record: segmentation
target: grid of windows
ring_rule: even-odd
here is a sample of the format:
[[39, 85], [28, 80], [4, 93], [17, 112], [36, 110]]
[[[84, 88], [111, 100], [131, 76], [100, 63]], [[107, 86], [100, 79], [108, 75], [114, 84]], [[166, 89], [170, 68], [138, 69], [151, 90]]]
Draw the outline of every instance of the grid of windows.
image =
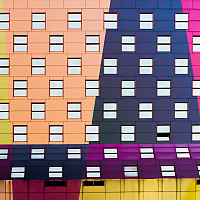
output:
[[187, 58], [176, 58], [175, 61], [175, 74], [188, 74], [189, 72], [189, 62]]
[[0, 58], [0, 75], [5, 75], [9, 74], [9, 59], [7, 58]]
[[171, 50], [171, 36], [158, 36], [157, 41], [157, 51], [160, 52], [170, 52]]
[[63, 41], [64, 43], [63, 39], [63, 36], [61, 35], [51, 35], [50, 38], [50, 52], [62, 52], [63, 50]]
[[135, 81], [133, 80], [122, 80], [121, 85], [121, 96], [135, 96]]
[[200, 52], [200, 36], [193, 36], [193, 52]]
[[139, 117], [140, 119], [145, 118], [153, 118], [153, 103], [139, 103]]
[[61, 125], [50, 125], [49, 130], [50, 128], [49, 132], [50, 130], [50, 142], [62, 142], [63, 140], [63, 126]]
[[25, 80], [15, 80], [14, 83], [14, 96], [16, 97], [20, 97], [27, 96], [27, 81]]
[[9, 104], [7, 103], [0, 103], [0, 120], [5, 119], [9, 119]]
[[63, 81], [61, 80], [50, 80], [50, 96], [63, 96]]
[[171, 125], [157, 125], [157, 141], [170, 141], [170, 128], [171, 130], [170, 126]]
[[124, 142], [130, 142], [135, 141], [135, 126], [133, 125], [122, 125], [121, 128], [121, 141]]
[[175, 16], [175, 29], [188, 29], [189, 27], [189, 14], [187, 13], [176, 13]]
[[32, 103], [32, 119], [45, 119], [45, 103]]
[[1, 31], [3, 29], [7, 30], [5, 29], [9, 29], [9, 17], [10, 19], [9, 13], [0, 13], [0, 27]]
[[86, 80], [86, 96], [99, 96], [99, 81], [97, 80]]
[[103, 71], [104, 75], [106, 75], [111, 74], [109, 75], [117, 74], [117, 58], [104, 58], [104, 66]]
[[104, 103], [103, 106], [103, 118], [106, 119], [116, 119], [117, 117], [117, 103]]
[[70, 148], [72, 149], [68, 149], [68, 159], [81, 159], [81, 149], [79, 148]]
[[122, 36], [122, 52], [134, 52], [135, 50], [135, 36], [129, 36], [127, 35], [125, 36], [126, 35]]
[[81, 103], [68, 103], [68, 119], [80, 119], [81, 117]]
[[104, 28], [107, 29], [117, 29], [118, 25], [118, 18], [117, 13], [104, 13]]
[[41, 74], [45, 74], [45, 58], [32, 58], [32, 74], [37, 75]]
[[15, 35], [14, 38], [14, 52], [27, 52], [27, 36], [23, 35]]
[[32, 13], [32, 29], [45, 29], [45, 13]]
[[62, 178], [62, 169], [63, 171], [62, 167], [49, 167], [49, 178]]
[[27, 140], [27, 126], [25, 125], [16, 125], [13, 127], [14, 139], [13, 137], [14, 142], [26, 142]]
[[149, 58], [140, 58], [139, 69], [139, 74], [153, 74], [153, 59]]
[[192, 141], [200, 141], [200, 125], [196, 124], [194, 125], [192, 125]]
[[81, 20], [82, 16], [81, 18], [81, 13], [68, 13], [68, 29], [81, 29]]
[[124, 166], [124, 176], [127, 177], [138, 177], [138, 171], [137, 166]]
[[157, 96], [170, 96], [171, 90], [171, 81], [165, 80], [160, 80], [158, 81], [157, 82]]
[[192, 93], [193, 96], [200, 96], [200, 80], [194, 80], [192, 86], [193, 86]]
[[175, 118], [188, 118], [188, 103], [175, 103]]
[[107, 159], [118, 158], [117, 152], [117, 148], [104, 148], [104, 158]]
[[153, 13], [140, 13], [140, 29], [153, 29]]
[[81, 58], [68, 58], [68, 74], [72, 75], [77, 74], [81, 74]]
[[99, 35], [87, 35], [86, 38], [86, 52], [94, 52], [99, 51], [99, 38], [100, 40]]
[[91, 125], [87, 126], [86, 127], [86, 141], [88, 142], [92, 141], [90, 142], [95, 142], [99, 141], [99, 126], [95, 125], [91, 126]]
[[100, 176], [100, 167], [98, 166], [93, 166], [89, 167], [90, 166], [86, 167], [87, 178], [99, 178]]

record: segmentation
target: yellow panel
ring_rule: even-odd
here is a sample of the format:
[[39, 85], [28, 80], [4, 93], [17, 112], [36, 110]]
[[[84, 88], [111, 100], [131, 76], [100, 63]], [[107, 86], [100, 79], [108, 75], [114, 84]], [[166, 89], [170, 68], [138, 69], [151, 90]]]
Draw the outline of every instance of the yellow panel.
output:
[[97, 193], [105, 193], [105, 186], [83, 186], [83, 192], [87, 192], [94, 193], [92, 192]]
[[144, 192], [144, 200], [158, 200], [158, 192]]
[[196, 191], [196, 199], [194, 200], [200, 200], [200, 191]]
[[120, 180], [107, 180], [105, 185], [106, 187], [106, 192], [119, 192], [120, 190]]
[[195, 200], [195, 192], [181, 192], [181, 200]]
[[176, 200], [176, 192], [163, 192], [162, 197], [163, 195], [163, 200]]
[[83, 200], [105, 200], [105, 193], [83, 193]]
[[0, 135], [2, 133], [3, 134], [12, 132], [11, 131], [10, 122], [7, 120], [3, 120], [5, 121], [0, 121], [0, 128], [1, 126], [0, 131]]
[[120, 200], [120, 193], [106, 193], [106, 200]]
[[138, 192], [124, 192], [126, 193], [121, 193], [121, 200], [139, 200], [139, 196], [138, 198], [139, 194]]
[[181, 182], [181, 191], [195, 191], [195, 186], [196, 182], [195, 179], [182, 179], [180, 180]]
[[176, 191], [176, 179], [163, 179], [163, 191]]
[[122, 189], [124, 185], [124, 191], [126, 191], [126, 192], [129, 191], [138, 191], [139, 187], [138, 189], [138, 184], [139, 180], [136, 180], [132, 179], [134, 180], [128, 179], [127, 179], [123, 181], [122, 179], [121, 184], [121, 190], [123, 191]]
[[12, 142], [12, 135], [10, 134], [0, 134], [0, 144], [11, 144]]
[[145, 179], [144, 182], [144, 191], [158, 191], [158, 179]]

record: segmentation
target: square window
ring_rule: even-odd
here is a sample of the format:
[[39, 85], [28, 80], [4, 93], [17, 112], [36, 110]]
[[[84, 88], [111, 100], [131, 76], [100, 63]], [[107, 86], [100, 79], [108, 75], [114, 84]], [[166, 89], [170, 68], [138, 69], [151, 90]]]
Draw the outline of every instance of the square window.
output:
[[27, 81], [25, 80], [15, 80], [14, 83], [14, 96], [16, 97], [20, 97], [27, 96]]
[[171, 92], [171, 81], [167, 80], [160, 80], [158, 81], [157, 82], [157, 96], [170, 96]]
[[195, 96], [200, 96], [200, 80], [193, 80], [193, 86], [192, 95]]
[[63, 171], [62, 167], [49, 167], [49, 178], [62, 178], [62, 169]]
[[68, 58], [68, 74], [72, 75], [75, 74], [81, 74], [81, 58]]
[[122, 125], [121, 128], [121, 141], [124, 142], [130, 142], [135, 141], [135, 126], [133, 125]]
[[176, 147], [177, 158], [190, 158], [190, 156], [189, 149], [184, 147], [178, 147], [177, 149]]
[[14, 125], [13, 129], [14, 128], [13, 132], [14, 134], [14, 142], [26, 142], [27, 140], [27, 126], [25, 125]]
[[153, 59], [149, 58], [140, 58], [139, 73], [140, 74], [153, 74]]
[[171, 125], [157, 125], [157, 141], [170, 141], [170, 128], [171, 130], [170, 126]]
[[103, 71], [104, 75], [107, 74], [111, 75], [116, 74], [117, 74], [117, 59], [115, 58], [104, 58], [104, 66]]
[[68, 103], [68, 119], [81, 119], [81, 103]]
[[200, 52], [200, 36], [193, 36], [193, 52]]
[[45, 29], [45, 13], [32, 13], [32, 29]]
[[9, 59], [7, 58], [0, 58], [0, 75], [8, 75], [9, 73]]
[[31, 159], [44, 159], [44, 149], [31, 149]]
[[130, 96], [135, 96], [135, 81], [133, 80], [126, 80], [128, 81], [122, 80], [121, 85], [121, 96], [127, 96], [125, 97]]
[[117, 13], [104, 13], [104, 28], [107, 29], [117, 29], [118, 25], [118, 18]]
[[99, 80], [86, 80], [86, 96], [99, 96]]
[[188, 118], [188, 103], [175, 103], [175, 118]]
[[81, 17], [82, 19], [81, 13], [68, 13], [68, 29], [81, 29]]
[[27, 52], [27, 36], [23, 35], [15, 35], [14, 38], [14, 52]]
[[45, 119], [45, 103], [32, 103], [32, 119]]
[[99, 141], [99, 126], [95, 125], [88, 125], [90, 126], [86, 126], [86, 141], [88, 142], [92, 142]]
[[98, 166], [93, 166], [89, 167], [86, 167], [87, 178], [100, 178], [100, 167]]
[[32, 58], [32, 74], [37, 75], [41, 74], [45, 74], [45, 58]]
[[143, 147], [145, 148], [140, 148], [141, 159], [142, 158], [154, 158], [154, 153], [153, 148]]
[[171, 50], [171, 36], [158, 36], [157, 41], [157, 51], [160, 52], [170, 52]]
[[140, 13], [140, 29], [153, 29], [153, 13]]
[[51, 35], [50, 38], [50, 52], [63, 52], [63, 42], [64, 44], [63, 40], [63, 36], [61, 35], [56, 35], [58, 36], [54, 35]]
[[0, 13], [0, 27], [1, 31], [3, 29], [9, 29], [9, 13]]
[[200, 125], [196, 124], [198, 125], [192, 125], [192, 141], [200, 141]]
[[104, 109], [103, 112], [103, 118], [106, 119], [116, 119], [117, 117], [117, 103], [104, 103], [103, 108]]
[[63, 140], [63, 126], [61, 125], [50, 125], [50, 142], [62, 142]]
[[144, 118], [149, 119], [153, 118], [153, 103], [139, 103], [139, 118], [142, 119]]
[[161, 172], [163, 177], [175, 177], [175, 175], [174, 166], [161, 166]]
[[189, 14], [187, 13], [176, 13], [175, 16], [175, 29], [188, 29], [189, 27]]
[[127, 35], [125, 36], [126, 35], [122, 36], [122, 52], [135, 52], [135, 36], [129, 36]]
[[24, 178], [25, 176], [25, 167], [12, 167], [11, 172], [11, 178], [15, 178], [13, 179], [18, 178]]
[[61, 80], [50, 80], [50, 96], [55, 96], [53, 97], [59, 96], [63, 96], [63, 81]]
[[0, 151], [0, 160], [7, 160], [8, 158], [8, 149], [5, 149], [1, 148]]
[[118, 158], [117, 152], [117, 148], [104, 148], [104, 157], [105, 159], [109, 159]]
[[7, 103], [0, 103], [0, 120], [5, 119], [9, 119], [9, 104]]
[[124, 174], [125, 178], [128, 177], [138, 177], [138, 171], [137, 166], [124, 166]]
[[81, 149], [79, 148], [68, 148], [68, 159], [81, 159]]
[[87, 35], [86, 38], [86, 52], [98, 52], [99, 50], [99, 35]]
[[189, 72], [189, 63], [188, 58], [176, 58], [175, 61], [175, 74], [188, 74]]

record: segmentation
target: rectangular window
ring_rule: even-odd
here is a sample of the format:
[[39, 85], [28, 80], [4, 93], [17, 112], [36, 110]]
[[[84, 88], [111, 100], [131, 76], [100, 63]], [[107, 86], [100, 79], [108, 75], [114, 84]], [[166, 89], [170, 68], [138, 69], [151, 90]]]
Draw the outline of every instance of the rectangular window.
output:
[[68, 29], [81, 29], [81, 17], [82, 19], [81, 13], [68, 13]]
[[193, 36], [193, 52], [200, 52], [200, 36]]
[[14, 52], [27, 52], [27, 36], [23, 35], [15, 35], [14, 38]]
[[161, 166], [161, 172], [163, 177], [174, 177], [175, 175], [174, 166]]
[[160, 52], [170, 52], [171, 50], [171, 36], [158, 36], [157, 43], [157, 51]]
[[104, 103], [103, 108], [104, 109], [103, 112], [104, 110], [103, 114], [103, 118], [106, 119], [116, 119], [117, 117], [117, 103]]
[[25, 125], [14, 125], [14, 131], [13, 129], [14, 137], [14, 142], [26, 142], [27, 140], [27, 126]]
[[192, 92], [193, 96], [200, 96], [200, 80], [193, 80], [193, 88]]
[[138, 177], [138, 171], [137, 166], [124, 166], [124, 176], [127, 177]]
[[44, 159], [44, 149], [31, 149], [31, 159]]
[[153, 13], [140, 13], [140, 29], [153, 29]]
[[1, 31], [3, 29], [9, 29], [9, 13], [0, 13], [0, 27]]
[[104, 66], [103, 71], [104, 75], [107, 74], [112, 74], [110, 75], [114, 74], [117, 74], [117, 59], [115, 58], [104, 58]]
[[0, 75], [5, 75], [9, 74], [9, 59], [7, 58], [0, 58]]
[[170, 125], [157, 125], [157, 141], [170, 141]]
[[122, 52], [134, 52], [135, 50], [135, 36], [122, 36]]
[[89, 52], [94, 52], [99, 51], [99, 35], [87, 35], [86, 38], [86, 52], [91, 51]]
[[176, 147], [177, 158], [190, 158], [189, 148], [188, 150], [188, 148], [184, 148], [183, 146], [183, 148], [179, 147], [177, 149]]
[[0, 149], [0, 160], [4, 160], [8, 159], [8, 149]]
[[62, 52], [63, 50], [63, 42], [64, 44], [63, 40], [63, 36], [59, 35], [55, 36], [56, 35], [51, 35], [50, 38], [50, 52]]
[[139, 103], [139, 118], [142, 118], [140, 119], [145, 118], [150, 118], [148, 119], [153, 118], [153, 103]]
[[100, 178], [100, 167], [98, 166], [93, 166], [91, 167], [86, 167], [87, 177], [88, 178]]
[[81, 58], [68, 58], [68, 74], [72, 75], [75, 74], [81, 74]]
[[187, 13], [183, 13], [177, 14], [176, 12], [175, 17], [175, 29], [188, 29], [189, 27], [189, 14]]
[[86, 80], [86, 96], [99, 96], [99, 81], [97, 80]]
[[140, 150], [141, 158], [154, 158], [154, 155], [153, 148], [149, 148], [145, 147], [146, 148], [140, 148]]
[[63, 81], [61, 80], [50, 80], [50, 96], [63, 96]]
[[175, 74], [188, 74], [189, 72], [189, 62], [187, 58], [181, 58], [183, 59], [179, 58], [176, 58], [175, 61]]
[[153, 59], [149, 58], [140, 58], [139, 75], [140, 74], [153, 74]]
[[200, 125], [192, 125], [192, 141], [200, 141]]
[[24, 178], [25, 176], [25, 167], [12, 167], [11, 172], [11, 178]]
[[62, 142], [63, 140], [63, 126], [61, 125], [51, 125], [49, 126], [50, 130], [50, 142]]
[[88, 142], [92, 141], [91, 142], [99, 141], [99, 126], [95, 125], [88, 125], [90, 126], [86, 126], [86, 141]]
[[107, 159], [118, 158], [117, 152], [117, 148], [104, 148], [104, 158]]
[[157, 81], [157, 96], [170, 96], [171, 94], [171, 81], [162, 80], [158, 80], [160, 81]]
[[200, 175], [200, 166], [197, 166], [199, 177]]
[[79, 148], [74, 149], [76, 148], [70, 148], [72, 149], [68, 148], [68, 159], [81, 159], [81, 149]]
[[0, 103], [0, 120], [5, 119], [9, 119], [9, 104], [7, 103]]
[[118, 18], [117, 13], [104, 13], [104, 28], [107, 29], [117, 29], [118, 27]]
[[188, 103], [175, 103], [175, 118], [188, 118]]
[[32, 29], [45, 29], [45, 13], [32, 13]]
[[62, 167], [49, 167], [49, 178], [62, 178]]
[[133, 80], [126, 80], [128, 81], [122, 80], [121, 85], [121, 96], [135, 96], [135, 81]]
[[19, 97], [27, 96], [27, 81], [25, 80], [14, 80], [14, 96]]
[[80, 119], [81, 117], [81, 103], [68, 103], [68, 119]]
[[45, 58], [32, 58], [32, 74], [36, 75], [41, 74], [45, 74]]
[[32, 103], [32, 119], [45, 119], [45, 103]]
[[122, 125], [121, 128], [121, 141], [124, 142], [130, 142], [135, 141], [135, 126], [133, 125]]

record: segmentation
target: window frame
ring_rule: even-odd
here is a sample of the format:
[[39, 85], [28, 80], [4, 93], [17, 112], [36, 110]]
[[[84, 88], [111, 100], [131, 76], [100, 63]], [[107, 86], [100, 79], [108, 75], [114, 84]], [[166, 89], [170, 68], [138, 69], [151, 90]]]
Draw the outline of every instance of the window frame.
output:
[[[67, 61], [67, 75], [71, 75], [69, 76], [73, 75], [71, 76], [76, 75], [82, 75], [82, 58], [69, 58], [68, 56]], [[78, 66], [69, 66], [69, 59], [74, 60], [72, 59], [76, 60], [74, 59], [80, 59], [81, 65], [80, 66], [76, 65]], [[79, 66], [80, 70], [80, 74], [70, 74], [69, 72], [69, 68], [73, 68], [74, 67], [78, 68]]]
[[[28, 142], [28, 126], [26, 125], [13, 125], [13, 142]], [[16, 135], [15, 130], [15, 127], [25, 127], [26, 129], [26, 133], [17, 133]], [[15, 141], [15, 136], [17, 135], [18, 136], [25, 136], [26, 140], [24, 141]]]
[[[82, 103], [80, 102], [67, 102], [67, 119], [73, 120], [77, 120], [82, 119]], [[69, 104], [79, 104], [80, 106], [80, 111], [69, 111], [69, 106], [68, 108]], [[80, 112], [80, 118], [69, 118], [68, 112], [69, 113], [74, 113], [72, 112], [78, 113], [76, 112]]]
[[0, 75], [10, 75], [10, 58], [8, 57], [9, 58], [5, 57], [7, 58], [0, 58], [0, 64], [2, 60], [7, 60], [8, 62], [8, 66], [4, 65], [0, 65], [0, 70], [3, 69], [7, 69], [8, 71], [8, 73], [4, 74], [6, 73], [2, 74], [0, 72]]
[[[100, 138], [100, 135], [99, 137], [100, 133], [100, 129], [99, 125], [85, 125], [85, 141], [88, 142], [99, 142]], [[98, 128], [98, 133], [93, 132], [91, 133], [87, 133], [86, 129], [87, 131], [87, 127], [92, 127], [93, 126], [97, 126]], [[87, 140], [87, 135], [97, 135], [98, 136], [98, 140], [97, 141], [95, 140], [96, 141], [92, 140]]]
[[[121, 78], [121, 97], [127, 97], [125, 98], [129, 97], [127, 98], [132, 97], [136, 97], [136, 80], [130, 80], [124, 79], [122, 80]], [[123, 86], [123, 81], [126, 82], [134, 82], [134, 87], [133, 88], [127, 87], [123, 88], [122, 84]], [[123, 91], [124, 90], [133, 90], [134, 91], [134, 95], [122, 95]]]
[[[154, 30], [154, 12], [150, 13], [144, 12], [140, 12], [139, 15], [139, 29], [141, 30]], [[153, 21], [141, 21], [141, 16], [140, 15], [143, 14], [151, 14], [153, 18]], [[141, 29], [141, 23], [144, 23], [142, 22], [147, 23], [152, 23], [152, 28], [150, 29], [144, 28], [146, 29], [143, 28]]]
[[0, 110], [0, 113], [7, 113], [8, 117], [9, 118], [3, 119], [0, 118], [0, 120], [9, 120], [10, 118], [10, 104], [9, 103], [0, 103], [0, 107], [2, 104], [4, 105], [7, 105], [8, 107], [8, 111], [6, 111], [2, 110], [4, 111]]
[[[85, 35], [85, 52], [89, 52], [92, 53], [96, 52], [100, 52], [100, 35]], [[99, 43], [87, 43], [87, 37], [98, 37], [99, 41]], [[98, 45], [98, 51], [87, 51], [87, 45], [91, 46], [92, 45]]]
[[[101, 175], [101, 166], [100, 165], [98, 166], [87, 166], [85, 167], [86, 171], [86, 177], [89, 178], [95, 179], [97, 179], [95, 178], [100, 179]], [[97, 172], [99, 176], [88, 176], [89, 174], [93, 174], [91, 173], [96, 173], [97, 175]], [[88, 168], [99, 168], [99, 170], [88, 170]]]
[[[156, 141], [159, 142], [170, 142], [171, 140], [171, 125], [169, 124], [157, 124], [156, 129]], [[163, 126], [169, 126], [169, 133], [167, 132], [158, 133], [158, 127], [162, 127]], [[159, 141], [158, 138], [159, 138], [158, 134], [169, 134], [169, 140], [163, 140]]]
[[[53, 52], [54, 53], [63, 53], [64, 51], [64, 35], [49, 35], [49, 53]], [[61, 37], [62, 37], [63, 41], [63, 43], [51, 43], [51, 37], [55, 37], [53, 38], [58, 37], [56, 38]], [[57, 51], [59, 50], [55, 51], [52, 51], [51, 49], [51, 45], [52, 47], [55, 46], [62, 46], [62, 51]]]
[[[172, 49], [172, 40], [171, 35], [157, 35], [157, 52], [162, 53], [170, 53]], [[168, 43], [158, 43], [159, 36], [160, 37], [169, 37], [170, 38], [170, 42]], [[160, 51], [158, 50], [159, 48], [158, 49], [159, 45], [163, 46], [166, 45], [164, 46], [169, 45], [170, 46], [170, 50], [168, 51]]]
[[[160, 97], [171, 97], [171, 80], [168, 79], [168, 80], [157, 80], [157, 96]], [[159, 82], [166, 81], [164, 82], [169, 81], [170, 85], [169, 88], [165, 87], [166, 88], [163, 87], [159, 88], [158, 86], [158, 82], [161, 81]], [[169, 90], [169, 95], [158, 95], [158, 91], [161, 90]]]
[[[136, 52], [136, 35], [121, 35], [121, 52], [124, 53], [132, 53]], [[127, 43], [129, 42], [123, 43], [123, 37], [133, 37], [134, 39], [134, 43]], [[134, 51], [126, 51], [128, 50], [124, 51], [122, 50], [123, 48], [123, 44], [125, 46], [129, 46], [133, 45], [134, 47]]]
[[[189, 58], [175, 58], [174, 61], [174, 67], [175, 65], [174, 70], [174, 74], [177, 75], [189, 75]], [[184, 60], [182, 59], [187, 59], [187, 61], [188, 65], [186, 66], [176, 66], [176, 60]], [[187, 68], [187, 74], [184, 74], [176, 73], [176, 68]]]
[[[188, 119], [189, 115], [189, 102], [174, 102], [174, 119]], [[187, 103], [187, 110], [178, 110], [175, 109], [176, 105], [176, 103]], [[178, 112], [184, 112], [182, 111], [187, 112], [187, 117], [185, 118], [181, 118], [183, 117], [179, 118], [181, 117], [176, 118], [176, 114], [177, 110]]]
[[[96, 79], [92, 80], [91, 79], [89, 80], [85, 80], [85, 97], [95, 97], [100, 96], [100, 81]], [[94, 82], [94, 81], [98, 82], [98, 88], [87, 88], [87, 82]], [[97, 90], [98, 91], [98, 95], [87, 95], [87, 90]]]
[[[40, 75], [46, 75], [46, 58], [31, 58], [31, 75], [35, 75], [33, 76], [37, 75], [35, 76]], [[42, 60], [40, 59], [44, 59], [45, 65], [44, 66], [40, 65], [36, 66], [33, 66], [33, 60]], [[33, 72], [33, 68], [44, 68], [44, 74], [34, 74]]]
[[[82, 12], [68, 12], [67, 15], [67, 29], [72, 30], [70, 29], [75, 30], [73, 29], [78, 30], [82, 30], [82, 20], [83, 22], [82, 17]], [[80, 14], [81, 16], [81, 21], [69, 21], [69, 14]], [[69, 23], [71, 22], [80, 23], [81, 27], [79, 28], [69, 28]]]
[[[175, 13], [175, 28], [174, 26], [175, 30], [188, 30], [189, 28], [189, 13], [179, 13]], [[180, 15], [188, 15], [188, 21], [178, 21], [176, 20], [176, 16], [177, 14]], [[183, 23], [187, 23], [188, 28], [184, 29], [183, 28], [179, 29], [181, 28], [176, 28], [178, 22], [178, 24]]]
[[[138, 166], [136, 165], [125, 165], [123, 166], [124, 178], [135, 178], [139, 176], [138, 173]], [[128, 167], [132, 168], [130, 167], [134, 168], [135, 166], [136, 170], [129, 170], [125, 169], [127, 170], [124, 169], [126, 168]], [[134, 176], [128, 175], [130, 176], [125, 175], [128, 173], [130, 174], [131, 173], [136, 173], [136, 177], [134, 174]]]
[[[64, 80], [49, 80], [49, 97], [52, 97], [50, 98], [55, 97], [64, 97], [64, 86], [63, 88], [64, 84]], [[53, 88], [51, 86], [51, 82], [55, 82], [56, 81], [62, 82], [62, 88], [57, 88], [59, 87]], [[62, 95], [57, 96], [59, 95], [51, 95], [51, 92], [55, 91], [54, 92], [56, 91], [54, 90], [62, 90]]]
[[[111, 30], [118, 30], [118, 12], [104, 12], [103, 15], [103, 29], [105, 29], [108, 30], [106, 29]], [[106, 20], [105, 22], [105, 14], [116, 14], [117, 16], [117, 21], [112, 21]], [[109, 23], [109, 22], [113, 23], [117, 23], [117, 27], [115, 28], [105, 28], [105, 23]]]
[[[192, 136], [192, 141], [196, 142], [194, 141], [200, 141], [200, 124], [192, 124], [191, 128], [193, 129], [191, 130]], [[193, 135], [199, 135], [199, 140], [195, 140], [193, 139]], [[199, 127], [199, 133], [198, 131], [194, 131], [193, 128], [194, 127]]]
[[[120, 126], [121, 132], [120, 131], [121, 135], [121, 142], [126, 142], [124, 143], [130, 142], [130, 143], [135, 141], [135, 133], [136, 131], [135, 132], [136, 126], [135, 125], [127, 124], [123, 125]], [[134, 127], [134, 133], [129, 132], [123, 133], [122, 132], [122, 128], [127, 126], [131, 126]], [[133, 135], [134, 139], [134, 140], [130, 141], [125, 140], [127, 141], [122, 140], [123, 135]]]
[[[46, 118], [46, 106], [45, 102], [38, 102], [40, 103], [35, 102], [31, 102], [31, 120], [45, 120]], [[44, 104], [44, 111], [37, 111], [33, 111], [32, 106], [34, 104]], [[32, 116], [33, 112], [37, 113], [38, 112], [44, 112], [44, 118], [40, 119], [33, 119], [33, 117]]]
[[[192, 47], [193, 51], [191, 52], [196, 53], [200, 52], [200, 42], [198, 43], [195, 42], [194, 44], [194, 38], [199, 38], [199, 40], [200, 40], [200, 39], [200, 35], [193, 35], [192, 41], [192, 45], [193, 49]], [[199, 51], [194, 51], [194, 48], [195, 44], [198, 48], [199, 46]]]
[[[139, 75], [153, 75], [154, 73], [154, 58], [143, 58], [139, 58]], [[150, 60], [151, 59], [152, 61], [152, 66], [145, 66], [147, 65], [141, 66], [141, 65], [140, 61], [143, 60]], [[145, 73], [141, 73], [141, 68], [152, 68], [152, 73], [151, 74], [147, 73], [149, 74]]]
[[[153, 115], [154, 111], [153, 113], [154, 109], [154, 105], [153, 102], [139, 102], [139, 107], [138, 111], [139, 109], [139, 114], [138, 118], [143, 120], [144, 119], [153, 119], [154, 116]], [[140, 104], [151, 104], [152, 106], [152, 110], [151, 111], [149, 110], [140, 110]], [[152, 117], [151, 118], [147, 117], [149, 118], [144, 118], [142, 117], [141, 119], [140, 115], [141, 111], [142, 113], [147, 112], [151, 112], [152, 113]]]
[[[198, 80], [192, 80], [192, 96], [197, 96], [195, 97], [200, 96], [200, 79]], [[199, 82], [199, 87], [194, 87], [194, 82]], [[199, 95], [194, 95], [194, 90], [199, 90]]]
[[0, 27], [0, 30], [4, 30], [7, 31], [5, 30], [9, 31], [10, 29], [10, 17], [10, 13], [6, 12], [4, 13], [0, 13], [0, 15], [8, 15], [9, 19], [8, 21], [0, 21], [0, 25], [2, 23], [8, 23], [8, 27], [9, 27], [8, 29], [1, 29]]
[[[28, 84], [28, 80], [13, 80], [13, 97], [28, 97]], [[26, 87], [27, 85], [26, 89], [25, 87], [23, 88], [19, 87], [21, 88], [15, 88], [15, 82], [22, 82], [22, 81], [26, 82]], [[17, 96], [15, 95], [15, 91], [25, 91], [26, 93], [26, 95], [24, 96]]]
[[[49, 128], [49, 142], [63, 142], [64, 140], [64, 126], [62, 125], [51, 125], [50, 123]], [[53, 127], [58, 127], [62, 128], [62, 133], [57, 133], [53, 132], [52, 134], [51, 129]], [[54, 141], [56, 140], [52, 141], [51, 138], [51, 136], [62, 136], [62, 140], [60, 141]]]
[[[31, 150], [30, 153], [30, 159], [33, 160], [45, 160], [45, 154], [45, 148], [34, 148], [36, 147], [29, 149]], [[42, 153], [33, 153], [32, 150], [44, 150], [44, 152]], [[44, 157], [42, 158], [32, 158], [32, 156], [40, 156], [43, 155]]]
[[[109, 58], [105, 57], [107, 58], [103, 58], [103, 74], [104, 76], [108, 76], [113, 75], [111, 76], [115, 75], [118, 75], [118, 58]], [[105, 66], [105, 59], [114, 60], [116, 60], [117, 64], [116, 66], [112, 65], [108, 66]], [[111, 73], [113, 74], [109, 73], [111, 74], [106, 73], [105, 75], [105, 68], [117, 68], [115, 69], [116, 71], [116, 73], [115, 74]]]
[[[103, 120], [114, 120], [118, 119], [118, 102], [103, 102]], [[107, 110], [105, 111], [104, 109], [104, 104], [116, 104], [116, 110]], [[116, 114], [116, 118], [106, 118], [105, 119], [104, 114], [106, 112], [110, 113], [108, 112], [115, 112]]]
[[[31, 15], [31, 30], [46, 30], [46, 12], [42, 12], [44, 13], [40, 12], [36, 13], [37, 12], [32, 12]], [[33, 15], [37, 14], [35, 15], [39, 14], [37, 15], [41, 14], [39, 15], [44, 14], [45, 18], [45, 21], [33, 21]], [[33, 23], [44, 23], [44, 27], [45, 25], [44, 29], [34, 29], [33, 27]]]
[[[21, 53], [28, 52], [28, 35], [13, 35], [13, 52], [16, 53]], [[15, 37], [17, 37], [21, 38], [25, 37], [27, 41], [27, 43], [15, 43]], [[26, 51], [15, 51], [15, 46], [25, 46], [26, 44]]]

